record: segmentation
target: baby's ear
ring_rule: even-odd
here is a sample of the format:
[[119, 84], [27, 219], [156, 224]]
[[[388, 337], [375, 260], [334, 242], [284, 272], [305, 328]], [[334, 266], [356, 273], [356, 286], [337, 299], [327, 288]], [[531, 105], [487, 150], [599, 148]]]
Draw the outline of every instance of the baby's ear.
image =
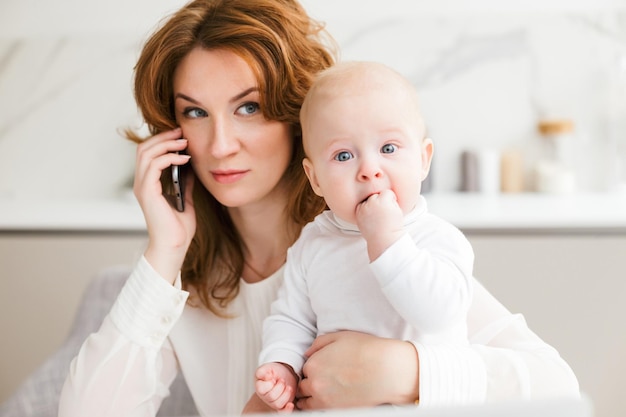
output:
[[432, 139], [428, 137], [423, 139], [421, 147], [422, 147], [421, 151], [422, 165], [422, 181], [425, 180], [428, 175], [432, 161], [434, 146]]
[[323, 197], [323, 194], [315, 173], [314, 167], [312, 163], [309, 159], [305, 157], [302, 162], [303, 167], [306, 174], [308, 178], [310, 184], [313, 190], [318, 196]]

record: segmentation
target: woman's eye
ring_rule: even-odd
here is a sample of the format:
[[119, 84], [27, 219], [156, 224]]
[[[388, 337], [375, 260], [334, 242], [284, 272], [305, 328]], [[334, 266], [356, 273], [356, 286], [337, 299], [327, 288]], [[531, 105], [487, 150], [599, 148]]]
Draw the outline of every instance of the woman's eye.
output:
[[258, 103], [252, 102], [248, 102], [239, 107], [238, 112], [245, 115], [251, 115], [257, 112], [259, 112], [258, 111], [260, 107]]
[[335, 155], [334, 159], [338, 161], [346, 161], [352, 158], [351, 152], [343, 151]]
[[197, 108], [188, 108], [183, 111], [183, 113], [186, 117], [194, 119], [194, 118], [198, 118], [207, 117], [207, 112], [201, 109]]
[[392, 144], [386, 144], [381, 148], [381, 152], [384, 153], [391, 153], [395, 152], [396, 148], [396, 146]]

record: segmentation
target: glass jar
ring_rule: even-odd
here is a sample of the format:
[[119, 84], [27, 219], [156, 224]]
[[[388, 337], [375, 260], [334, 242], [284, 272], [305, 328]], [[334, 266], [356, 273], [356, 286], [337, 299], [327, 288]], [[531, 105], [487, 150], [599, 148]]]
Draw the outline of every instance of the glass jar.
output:
[[562, 194], [573, 193], [576, 189], [576, 179], [572, 164], [573, 158], [571, 151], [574, 144], [573, 136], [574, 132], [574, 125], [572, 121], [568, 119], [551, 119], [549, 120], [540, 120], [537, 127], [540, 134], [543, 140], [543, 157], [537, 161], [534, 171], [535, 191], [543, 193]]

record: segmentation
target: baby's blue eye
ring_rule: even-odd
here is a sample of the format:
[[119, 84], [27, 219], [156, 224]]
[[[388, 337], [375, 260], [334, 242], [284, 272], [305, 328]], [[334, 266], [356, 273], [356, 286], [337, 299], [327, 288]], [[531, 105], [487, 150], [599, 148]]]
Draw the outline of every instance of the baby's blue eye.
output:
[[396, 146], [392, 144], [386, 144], [381, 148], [381, 152], [384, 153], [391, 153], [395, 152], [396, 148]]
[[252, 102], [247, 102], [240, 107], [238, 111], [241, 113], [245, 115], [250, 115], [256, 113], [259, 109], [260, 107], [258, 103]]
[[346, 161], [352, 158], [352, 157], [351, 153], [346, 151], [341, 151], [343, 152], [339, 152], [334, 158], [335, 160], [340, 161]]

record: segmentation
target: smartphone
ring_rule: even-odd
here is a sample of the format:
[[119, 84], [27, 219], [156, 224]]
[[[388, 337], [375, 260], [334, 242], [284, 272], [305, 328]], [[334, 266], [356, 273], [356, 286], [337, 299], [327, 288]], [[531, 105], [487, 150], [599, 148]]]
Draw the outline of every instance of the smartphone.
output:
[[184, 177], [183, 179], [184, 171], [184, 166], [176, 165], [172, 165], [171, 167], [173, 187], [175, 200], [175, 208], [180, 212], [184, 212]]

